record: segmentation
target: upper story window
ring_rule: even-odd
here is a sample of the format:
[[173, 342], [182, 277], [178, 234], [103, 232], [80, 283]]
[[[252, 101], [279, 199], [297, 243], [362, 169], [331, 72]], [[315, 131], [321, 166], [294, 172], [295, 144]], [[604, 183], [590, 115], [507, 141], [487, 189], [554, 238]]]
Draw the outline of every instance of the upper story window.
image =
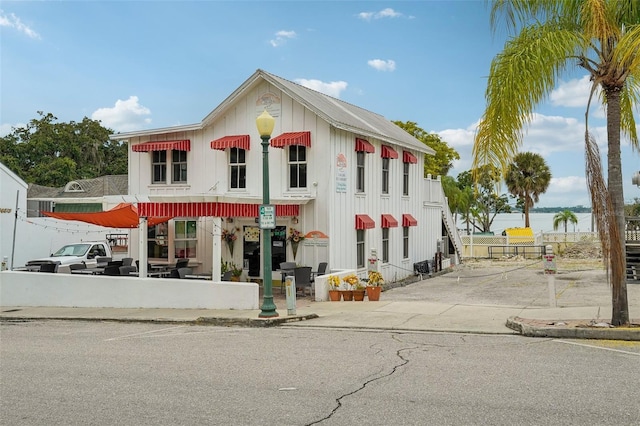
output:
[[389, 158], [382, 158], [382, 194], [389, 194], [389, 172], [390, 162]]
[[173, 170], [172, 177], [172, 183], [187, 183], [187, 151], [180, 151], [172, 150], [172, 166]]
[[365, 152], [357, 152], [356, 176], [356, 193], [365, 193]]
[[307, 171], [306, 148], [305, 146], [297, 145], [289, 145], [289, 157], [288, 161], [289, 165], [289, 188], [307, 188]]
[[[187, 183], [187, 152], [190, 151], [190, 140], [157, 141], [147, 142], [131, 146], [133, 152], [151, 152], [152, 164], [152, 173], [151, 180], [152, 184], [167, 184], [167, 174], [169, 169], [171, 172], [171, 183]], [[167, 154], [170, 150], [172, 154]]]
[[408, 197], [409, 193], [409, 176], [410, 164], [416, 164], [417, 160], [416, 156], [407, 151], [403, 151], [403, 195]]
[[166, 183], [167, 161], [167, 151], [153, 151], [152, 156], [152, 183], [157, 184], [162, 184]]
[[367, 140], [359, 138], [355, 138], [356, 164], [356, 193], [364, 193], [365, 189], [365, 154], [375, 152], [375, 148]]
[[382, 145], [381, 151], [382, 165], [382, 194], [389, 194], [389, 184], [390, 176], [389, 178], [390, 163], [390, 159], [398, 159], [398, 153], [391, 147], [386, 145]]
[[76, 181], [72, 181], [66, 184], [64, 191], [67, 192], [85, 192], [84, 188], [83, 188], [79, 182]]
[[229, 153], [230, 188], [235, 189], [246, 189], [246, 150], [239, 148], [230, 148]]
[[408, 197], [409, 193], [409, 163], [403, 163], [403, 195]]

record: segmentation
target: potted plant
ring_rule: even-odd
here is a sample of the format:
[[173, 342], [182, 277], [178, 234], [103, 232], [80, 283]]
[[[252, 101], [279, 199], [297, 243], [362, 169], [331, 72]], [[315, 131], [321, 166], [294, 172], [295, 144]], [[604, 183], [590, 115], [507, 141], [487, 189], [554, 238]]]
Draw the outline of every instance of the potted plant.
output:
[[366, 291], [367, 293], [367, 297], [369, 301], [379, 301], [381, 291], [384, 280], [380, 272], [374, 271], [369, 271], [368, 275]]
[[365, 292], [365, 287], [359, 280], [358, 283], [354, 285], [353, 292], [353, 297], [354, 301], [362, 301], [364, 300]]
[[242, 275], [243, 271], [242, 267], [238, 266], [234, 263], [230, 263], [229, 268], [232, 274], [232, 278], [230, 279], [233, 281], [240, 281], [240, 276]]
[[342, 296], [340, 290], [339, 290], [341, 282], [340, 278], [336, 275], [329, 275], [327, 279], [327, 283], [329, 287], [329, 297], [330, 301], [340, 301]]
[[347, 301], [351, 301], [353, 298], [353, 290], [355, 286], [359, 283], [358, 277], [354, 274], [350, 274], [343, 277], [342, 280], [346, 285], [347, 289], [342, 291], [343, 300]]

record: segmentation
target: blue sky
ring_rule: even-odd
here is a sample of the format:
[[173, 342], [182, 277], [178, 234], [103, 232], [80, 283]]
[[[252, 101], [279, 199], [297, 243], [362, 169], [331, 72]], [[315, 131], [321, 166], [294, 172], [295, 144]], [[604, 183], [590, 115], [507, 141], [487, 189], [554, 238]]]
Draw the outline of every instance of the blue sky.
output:
[[[80, 121], [85, 117], [101, 120], [103, 125], [119, 132], [197, 123], [259, 68], [375, 112], [391, 120], [414, 121], [425, 130], [438, 134], [462, 155], [449, 175], [454, 176], [470, 168], [474, 132], [485, 106], [486, 78], [492, 58], [504, 47], [505, 33], [491, 33], [485, 1], [102, 1], [76, 2], [3, 1], [0, 5], [0, 135], [37, 117], [37, 111], [54, 114], [61, 121]], [[521, 150], [542, 154], [550, 167], [554, 179], [537, 206], [590, 206], [584, 175], [584, 116], [589, 80], [578, 70], [563, 77], [546, 103], [539, 107]], [[640, 189], [630, 182], [634, 173], [640, 170], [640, 158], [624, 140], [623, 145], [623, 174], [626, 201], [640, 197]], [[606, 136], [602, 110], [594, 109], [590, 121], [602, 151], [606, 153]]]

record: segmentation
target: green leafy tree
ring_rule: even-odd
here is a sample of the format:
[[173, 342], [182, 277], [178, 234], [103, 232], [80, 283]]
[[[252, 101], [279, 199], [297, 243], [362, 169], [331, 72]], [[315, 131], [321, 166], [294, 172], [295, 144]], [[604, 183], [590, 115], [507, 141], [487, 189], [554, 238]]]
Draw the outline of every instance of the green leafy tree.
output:
[[625, 133], [635, 148], [639, 146], [633, 108], [640, 98], [640, 5], [637, 0], [497, 0], [492, 2], [491, 24], [494, 29], [503, 18], [513, 35], [492, 62], [486, 91], [487, 105], [477, 131], [473, 150], [474, 168], [486, 164], [498, 165], [504, 172], [522, 144], [523, 130], [531, 120], [536, 106], [548, 96], [563, 73], [577, 65], [591, 76], [592, 87], [585, 117], [588, 118], [592, 95], [600, 88], [602, 102], [606, 106], [608, 181], [605, 185], [596, 142], [589, 131], [589, 124], [586, 118], [585, 145], [587, 161], [587, 179], [605, 260], [608, 266], [612, 288], [612, 325], [629, 324], [624, 239], [625, 232], [623, 186], [620, 152], [621, 131]]
[[93, 178], [110, 174], [127, 174], [127, 144], [110, 140], [111, 130], [103, 127], [99, 122], [85, 117], [81, 122], [58, 123], [56, 117], [49, 113], [38, 112], [40, 118], [31, 120], [26, 126], [12, 129], [10, 134], [0, 138], [0, 161], [28, 183], [54, 187], [63, 186], [71, 180]]
[[466, 171], [458, 174], [458, 182], [461, 188], [467, 188], [466, 191], [471, 194], [465, 218], [466, 227], [472, 226], [474, 230], [485, 233], [491, 231], [491, 226], [495, 218], [498, 213], [510, 213], [511, 209], [508, 203], [508, 196], [505, 194], [499, 195], [497, 190], [501, 180], [501, 176], [499, 170], [492, 166], [483, 166], [478, 170]]
[[574, 225], [578, 223], [578, 219], [576, 215], [572, 211], [568, 210], [564, 210], [564, 211], [556, 213], [553, 218], [553, 229], [556, 230], [559, 228], [560, 224], [564, 224], [564, 232], [567, 233], [567, 228], [569, 221]]
[[529, 214], [530, 210], [539, 200], [539, 196], [545, 192], [550, 184], [551, 176], [550, 170], [543, 157], [538, 154], [528, 152], [524, 152], [516, 155], [509, 167], [505, 178], [505, 182], [510, 193], [518, 199], [518, 203], [522, 206], [525, 217], [525, 227], [530, 227]]
[[433, 176], [446, 176], [453, 166], [453, 161], [460, 159], [459, 153], [451, 147], [436, 134], [429, 133], [421, 128], [414, 122], [409, 121], [405, 122], [399, 121], [394, 121], [394, 123], [435, 151], [435, 156], [425, 155], [424, 171], [426, 177], [429, 173]]

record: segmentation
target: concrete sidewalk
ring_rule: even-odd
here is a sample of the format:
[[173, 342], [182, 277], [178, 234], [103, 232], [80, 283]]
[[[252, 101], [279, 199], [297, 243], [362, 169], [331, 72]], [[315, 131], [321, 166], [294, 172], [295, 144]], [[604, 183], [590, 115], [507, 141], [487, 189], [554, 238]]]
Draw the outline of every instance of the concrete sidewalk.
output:
[[527, 336], [627, 340], [640, 341], [640, 285], [628, 284], [629, 307], [635, 327], [611, 328], [608, 324], [611, 313], [611, 296], [604, 271], [597, 267], [575, 267], [559, 265], [558, 273], [554, 278], [556, 300], [550, 300], [549, 281], [536, 262], [490, 263], [476, 264], [468, 262], [444, 274], [405, 285], [400, 285], [383, 292], [379, 302], [315, 302], [309, 298], [297, 299], [295, 315], [288, 315], [285, 298], [276, 288], [273, 298], [280, 316], [270, 319], [259, 318], [260, 310], [139, 309], [88, 308], [4, 307], [0, 309], [0, 320], [57, 319], [118, 321], [145, 321], [163, 323], [181, 323], [262, 327], [278, 325], [290, 327], [314, 327], [497, 334], [521, 334]]

